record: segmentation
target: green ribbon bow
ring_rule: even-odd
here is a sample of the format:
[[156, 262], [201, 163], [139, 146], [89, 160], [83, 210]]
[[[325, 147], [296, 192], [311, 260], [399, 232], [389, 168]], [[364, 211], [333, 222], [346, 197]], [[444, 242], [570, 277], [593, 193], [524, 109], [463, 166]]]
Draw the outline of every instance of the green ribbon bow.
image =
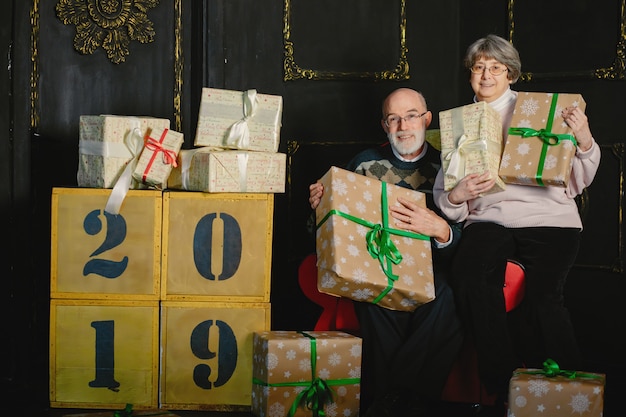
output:
[[327, 381], [316, 376], [316, 365], [317, 357], [315, 337], [299, 330], [299, 333], [310, 339], [311, 374], [311, 381], [307, 382], [295, 382], [269, 383], [262, 381], [257, 378], [253, 378], [253, 383], [259, 385], [271, 387], [303, 386], [306, 388], [297, 395], [288, 412], [287, 417], [293, 417], [298, 408], [304, 408], [313, 412], [313, 417], [325, 417], [324, 405], [331, 404], [334, 400], [334, 392], [330, 386], [341, 385], [356, 384], [360, 383], [360, 378], [344, 378]]
[[368, 252], [372, 258], [378, 259], [380, 265], [387, 278], [387, 287], [371, 302], [376, 304], [387, 295], [392, 288], [399, 277], [392, 272], [393, 265], [398, 265], [403, 259], [402, 255], [391, 239], [391, 235], [395, 235], [423, 240], [429, 240], [429, 237], [421, 234], [390, 228], [388, 222], [387, 183], [382, 181], [381, 192], [381, 203], [382, 223], [376, 224], [337, 210], [330, 210], [319, 223], [315, 228], [318, 229], [333, 215], [338, 215], [351, 221], [371, 229], [366, 234], [366, 244]]
[[571, 140], [575, 147], [577, 144], [575, 137], [570, 134], [556, 134], [551, 132], [554, 116], [558, 99], [558, 93], [553, 94], [550, 110], [547, 121], [546, 128], [537, 130], [531, 128], [517, 127], [510, 127], [508, 133], [512, 135], [520, 136], [524, 138], [538, 137], [543, 143], [540, 158], [536, 175], [537, 185], [544, 186], [542, 175], [549, 146], [559, 145], [563, 140]]
[[585, 378], [604, 379], [601, 375], [589, 373], [580, 373], [575, 371], [567, 370], [561, 370], [557, 362], [552, 359], [548, 358], [543, 363], [543, 370], [530, 371], [521, 371], [517, 373], [540, 375], [544, 375], [548, 377], [553, 377], [562, 376], [566, 377], [570, 379], [574, 379], [578, 377]]

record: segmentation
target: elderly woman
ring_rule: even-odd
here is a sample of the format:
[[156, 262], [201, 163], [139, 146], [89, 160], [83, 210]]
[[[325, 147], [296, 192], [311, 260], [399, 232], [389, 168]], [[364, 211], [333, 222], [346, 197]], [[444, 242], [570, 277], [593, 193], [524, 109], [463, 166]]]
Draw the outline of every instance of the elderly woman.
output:
[[[489, 173], [467, 175], [449, 192], [444, 191], [443, 172], [439, 171], [434, 190], [435, 201], [444, 215], [452, 221], [465, 221], [459, 248], [452, 266], [453, 287], [459, 312], [477, 349], [480, 377], [489, 392], [497, 395], [498, 413], [503, 412], [508, 390], [508, 382], [514, 369], [522, 365], [541, 368], [544, 359], [553, 358], [562, 368], [577, 369], [581, 361], [572, 323], [564, 303], [563, 291], [567, 276], [578, 253], [582, 223], [574, 198], [591, 184], [600, 162], [600, 150], [591, 133], [586, 115], [579, 107], [564, 108], [561, 115], [572, 130], [577, 144], [568, 188], [515, 185], [508, 184], [505, 191], [486, 193], [495, 185], [495, 178], [490, 178]], [[509, 41], [494, 35], [489, 35], [468, 46], [464, 62], [468, 69], [475, 102], [485, 101], [501, 114], [506, 139], [518, 93], [510, 89], [521, 74], [521, 63], [518, 52]], [[526, 295], [520, 307], [514, 312], [521, 319], [510, 333], [502, 290], [506, 263], [509, 258], [517, 259], [524, 265], [526, 273]]]

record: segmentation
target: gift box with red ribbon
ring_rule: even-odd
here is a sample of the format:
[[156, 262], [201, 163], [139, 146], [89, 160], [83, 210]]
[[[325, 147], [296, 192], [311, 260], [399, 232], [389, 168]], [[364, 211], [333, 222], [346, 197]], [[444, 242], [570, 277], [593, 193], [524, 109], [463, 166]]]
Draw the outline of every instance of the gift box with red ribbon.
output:
[[177, 166], [177, 158], [184, 141], [183, 134], [166, 128], [166, 129], [155, 130], [146, 136], [144, 142], [144, 146], [132, 176], [136, 181], [158, 189], [165, 188], [169, 176], [173, 168]]

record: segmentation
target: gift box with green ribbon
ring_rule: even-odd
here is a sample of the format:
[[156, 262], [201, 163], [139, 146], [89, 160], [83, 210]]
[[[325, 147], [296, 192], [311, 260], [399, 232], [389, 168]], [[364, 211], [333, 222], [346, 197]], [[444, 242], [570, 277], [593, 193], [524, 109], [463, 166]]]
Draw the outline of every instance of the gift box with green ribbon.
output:
[[359, 416], [361, 360], [361, 339], [352, 335], [338, 331], [317, 332], [291, 331], [266, 331], [253, 333], [253, 370], [252, 393], [252, 414], [261, 417], [292, 417]]
[[548, 186], [567, 187], [577, 144], [571, 130], [566, 124], [561, 115], [562, 110], [567, 107], [576, 106], [585, 109], [585, 102], [580, 94], [533, 92], [519, 92], [507, 139], [503, 151], [499, 174], [505, 183], [535, 186]]
[[496, 179], [496, 185], [488, 192], [492, 193], [504, 190], [506, 186], [498, 176], [498, 172], [503, 144], [502, 124], [500, 114], [485, 102], [479, 102], [439, 112], [441, 139], [441, 151], [442, 169], [444, 173], [444, 188], [449, 191], [462, 179], [469, 174], [481, 174], [487, 171]]
[[544, 369], [528, 369], [522, 368], [515, 370], [509, 384], [509, 415], [517, 417], [534, 417], [538, 416], [563, 417], [579, 416], [584, 417], [599, 417], [603, 416], [604, 400], [605, 374], [565, 370], [561, 370], [559, 366], [554, 360], [549, 359], [544, 362]]
[[425, 208], [425, 198], [423, 193], [390, 184], [336, 167], [332, 167], [319, 181], [324, 185], [324, 195], [316, 211], [316, 244], [318, 275], [318, 290], [324, 293], [360, 301], [373, 303], [392, 310], [411, 311], [421, 305], [433, 300], [435, 296], [433, 276], [431, 243], [429, 237], [397, 228], [389, 212], [389, 206], [397, 204], [398, 197], [403, 197]]

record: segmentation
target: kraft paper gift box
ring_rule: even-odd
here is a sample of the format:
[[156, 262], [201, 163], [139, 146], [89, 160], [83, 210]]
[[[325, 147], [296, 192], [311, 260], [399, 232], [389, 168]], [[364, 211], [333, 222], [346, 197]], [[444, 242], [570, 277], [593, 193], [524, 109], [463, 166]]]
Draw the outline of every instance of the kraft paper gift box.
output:
[[[280, 331], [254, 332], [253, 339], [253, 370], [252, 413], [259, 417], [283, 417], [290, 416], [299, 417], [324, 415], [331, 416], [358, 416], [360, 397], [361, 353], [361, 339], [341, 331], [314, 332]], [[318, 406], [306, 403], [308, 399], [318, 402]], [[323, 389], [324, 383], [329, 388]]]
[[230, 149], [236, 149], [271, 152], [277, 152], [279, 144], [283, 101], [281, 96], [264, 94], [258, 94], [256, 90], [238, 91], [209, 88], [203, 88], [202, 93], [196, 135], [194, 142], [194, 146], [211, 146]]
[[543, 92], [519, 92], [514, 112], [503, 152], [499, 175], [506, 183], [535, 186], [550, 186], [567, 187], [570, 177], [573, 159], [576, 151], [576, 141], [571, 131], [560, 114], [563, 109], [570, 106], [577, 106], [584, 110], [586, 105], [584, 100], [580, 94], [547, 93]]
[[555, 370], [546, 368], [542, 370], [536, 369], [519, 369], [515, 370], [509, 384], [509, 416], [522, 417], [534, 417], [540, 415], [554, 417], [569, 417], [573, 416], [588, 417], [603, 417], [605, 374], [595, 373], [588, 373], [558, 370], [558, 364]]
[[168, 184], [169, 188], [193, 191], [214, 192], [271, 193], [284, 193], [286, 176], [286, 155], [282, 153], [228, 150], [211, 147], [204, 147], [181, 151], [178, 160], [178, 166], [172, 170]]
[[[82, 115], [79, 121], [79, 162], [77, 176], [78, 186], [90, 188], [113, 188], [129, 163], [139, 157], [144, 145], [144, 137], [153, 131], [171, 127], [169, 119], [146, 117], [107, 115]], [[142, 188], [136, 183], [131, 185], [132, 188]]]
[[145, 144], [133, 173], [133, 178], [137, 181], [152, 187], [160, 189], [164, 187], [171, 172], [173, 167], [177, 165], [177, 158], [184, 141], [184, 134], [165, 128], [163, 129], [156, 129], [146, 136], [145, 140]]
[[488, 193], [498, 192], [504, 190], [506, 186], [498, 176], [498, 172], [503, 144], [502, 123], [500, 114], [485, 102], [479, 102], [439, 112], [441, 143], [441, 153], [442, 169], [445, 174], [444, 179], [444, 187], [446, 191], [450, 190], [462, 179], [468, 174], [490, 172], [491, 176], [496, 178], [496, 184]]
[[316, 211], [316, 244], [318, 275], [318, 288], [320, 292], [376, 304], [393, 310], [410, 311], [434, 299], [435, 295], [433, 276], [431, 243], [429, 237], [395, 228], [393, 219], [389, 213], [388, 206], [396, 204], [399, 196], [425, 207], [426, 199], [423, 193], [390, 184], [333, 166], [320, 180], [324, 187], [324, 195]]

